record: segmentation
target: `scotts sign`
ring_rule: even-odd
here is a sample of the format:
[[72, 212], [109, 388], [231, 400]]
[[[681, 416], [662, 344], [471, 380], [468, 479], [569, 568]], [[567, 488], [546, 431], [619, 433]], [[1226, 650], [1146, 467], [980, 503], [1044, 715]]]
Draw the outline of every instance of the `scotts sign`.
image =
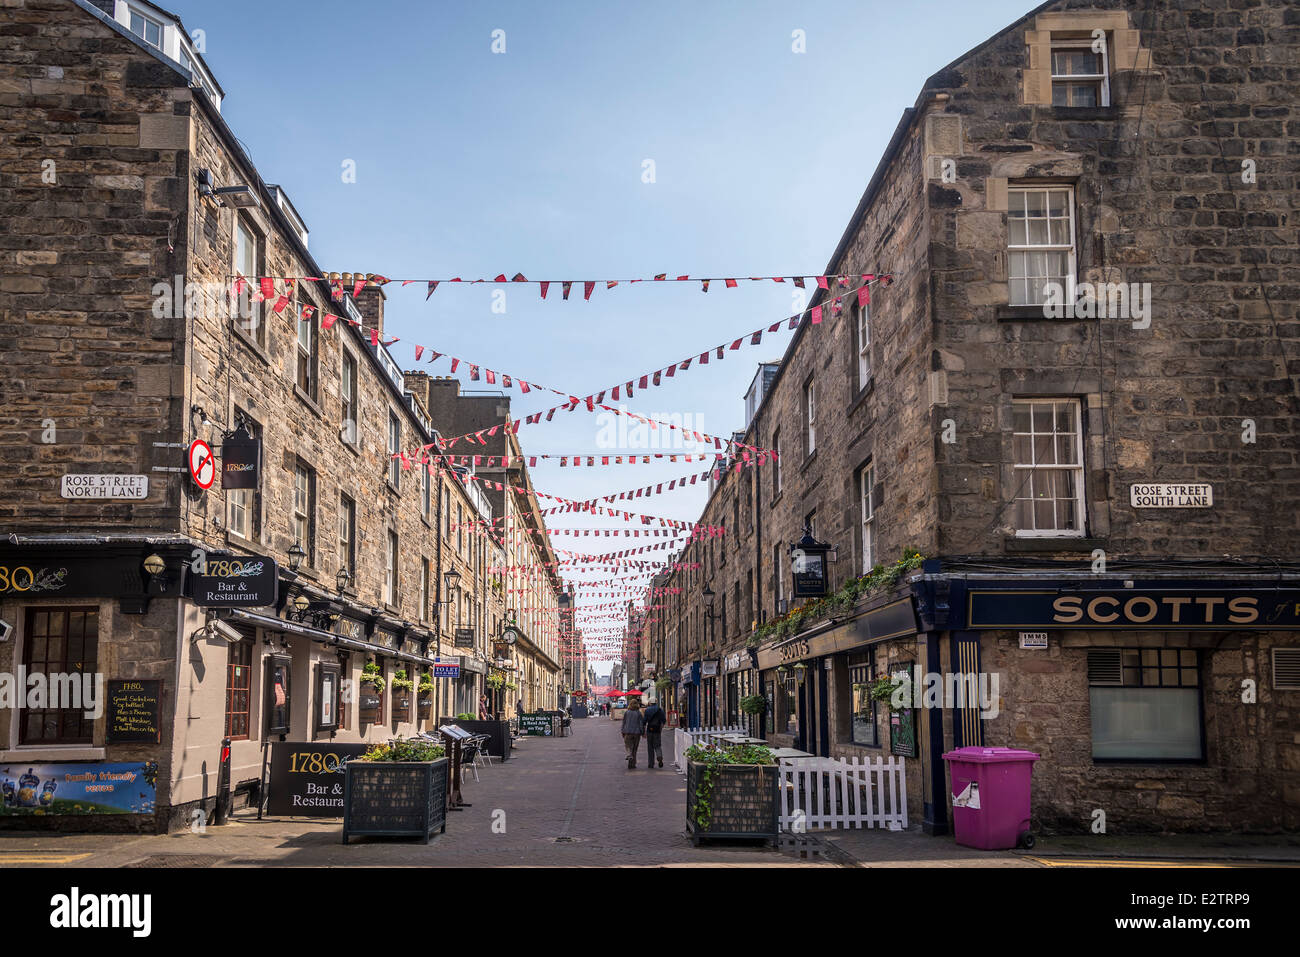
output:
[[1068, 591], [973, 591], [969, 593], [969, 627], [981, 628], [1108, 629], [1300, 629], [1300, 589], [1203, 589]]

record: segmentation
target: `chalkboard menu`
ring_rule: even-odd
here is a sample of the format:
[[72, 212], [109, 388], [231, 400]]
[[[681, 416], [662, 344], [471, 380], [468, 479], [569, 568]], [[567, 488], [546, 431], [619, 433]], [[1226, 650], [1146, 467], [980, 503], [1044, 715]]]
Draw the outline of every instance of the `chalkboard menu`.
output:
[[116, 679], [107, 681], [106, 698], [106, 739], [108, 743], [120, 743], [133, 742], [158, 744], [160, 739], [162, 680], [126, 680]]
[[525, 735], [536, 736], [551, 736], [553, 732], [552, 716], [545, 713], [524, 713], [520, 718], [520, 728]]

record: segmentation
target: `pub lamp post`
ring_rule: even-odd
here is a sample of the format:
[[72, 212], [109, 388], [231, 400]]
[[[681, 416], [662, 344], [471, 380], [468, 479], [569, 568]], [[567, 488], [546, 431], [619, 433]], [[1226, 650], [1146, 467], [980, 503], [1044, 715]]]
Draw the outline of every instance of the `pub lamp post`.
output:
[[346, 568], [340, 568], [336, 576], [336, 583], [339, 594], [343, 594], [351, 578], [350, 574]]
[[165, 563], [161, 556], [155, 554], [150, 555], [144, 560], [143, 567], [151, 576], [157, 576], [165, 569]]
[[300, 542], [295, 541], [288, 551], [290, 563], [290, 570], [296, 573], [299, 569], [303, 560], [306, 556], [306, 552], [302, 547]]

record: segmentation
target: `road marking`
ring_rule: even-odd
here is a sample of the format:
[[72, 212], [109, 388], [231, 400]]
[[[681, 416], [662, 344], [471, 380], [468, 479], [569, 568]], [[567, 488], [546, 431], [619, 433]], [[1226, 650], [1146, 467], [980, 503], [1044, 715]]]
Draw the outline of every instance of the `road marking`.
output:
[[0, 866], [11, 864], [35, 864], [46, 863], [55, 864], [76, 862], [92, 856], [91, 852], [83, 853], [29, 852], [0, 852]]
[[1300, 866], [1292, 862], [1250, 861], [1162, 860], [1129, 859], [1046, 858], [1024, 855], [1029, 859], [1047, 867], [1111, 867], [1134, 868], [1224, 868], [1275, 867], [1295, 867]]

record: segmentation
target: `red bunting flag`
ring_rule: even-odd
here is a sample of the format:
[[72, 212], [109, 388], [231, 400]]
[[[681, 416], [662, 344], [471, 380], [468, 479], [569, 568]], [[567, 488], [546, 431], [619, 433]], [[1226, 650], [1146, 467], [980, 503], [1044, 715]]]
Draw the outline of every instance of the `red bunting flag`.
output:
[[822, 320], [822, 307], [819, 305], [811, 307], [811, 320], [812, 324], [819, 324]]
[[322, 330], [327, 331], [331, 328], [333, 324], [337, 321], [339, 317], [332, 314], [326, 313], [323, 318], [321, 324]]
[[274, 280], [271, 278], [259, 278], [260, 290], [265, 300], [271, 298], [274, 294]]
[[540, 284], [540, 290], [541, 300], [546, 298], [550, 283], [549, 281], [541, 281]]
[[495, 373], [491, 370], [485, 370], [485, 374], [486, 380], [488, 384], [495, 384], [496, 380], [495, 377]]
[[817, 284], [819, 288], [824, 290], [828, 290], [827, 276], [818, 276], [817, 279]]
[[417, 362], [420, 361], [424, 349], [423, 345], [416, 344], [414, 348], [415, 350], [415, 358]]
[[708, 292], [710, 280], [701, 280], [702, 288], [702, 292], [706, 293]]
[[370, 338], [372, 347], [377, 348], [379, 344], [379, 332], [377, 328], [372, 328]]
[[459, 364], [461, 360], [457, 358], [453, 357], [451, 362], [450, 372], [455, 373]]
[[803, 277], [795, 277], [793, 280], [794, 285], [798, 288], [802, 289], [805, 288], [805, 282]]
[[359, 298], [362, 290], [366, 284], [366, 280], [362, 279], [355, 282], [352, 294], [354, 299]]
[[857, 290], [858, 302], [859, 307], [865, 306], [870, 303], [870, 295], [869, 286], [864, 284]]
[[728, 277], [725, 281], [725, 286], [728, 288], [733, 288], [738, 285], [737, 280]]
[[584, 284], [584, 300], [589, 300], [595, 285], [595, 281], [586, 281]]
[[562, 281], [562, 298], [566, 301], [568, 300], [572, 285], [572, 281]]
[[428, 300], [436, 289], [439, 283], [438, 281], [428, 281], [427, 288], [426, 301]]

